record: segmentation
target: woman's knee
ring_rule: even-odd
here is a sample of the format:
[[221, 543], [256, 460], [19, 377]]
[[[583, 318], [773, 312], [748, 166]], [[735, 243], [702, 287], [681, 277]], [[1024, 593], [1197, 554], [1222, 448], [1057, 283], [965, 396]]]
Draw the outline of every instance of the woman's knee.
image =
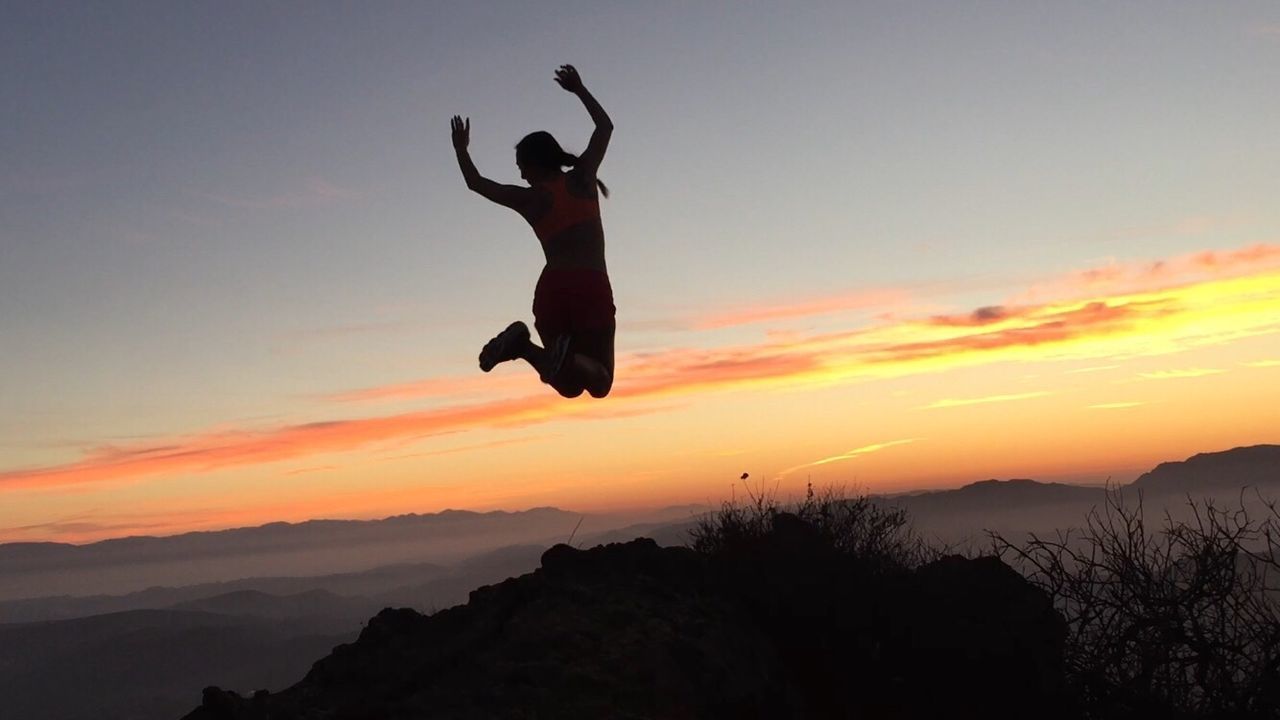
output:
[[612, 377], [610, 376], [607, 381], [594, 387], [587, 388], [587, 392], [594, 398], [600, 399], [605, 397], [610, 393], [612, 385]]
[[578, 385], [573, 385], [562, 383], [556, 383], [551, 386], [563, 397], [568, 398], [574, 398], [578, 397], [584, 392], [584, 388]]

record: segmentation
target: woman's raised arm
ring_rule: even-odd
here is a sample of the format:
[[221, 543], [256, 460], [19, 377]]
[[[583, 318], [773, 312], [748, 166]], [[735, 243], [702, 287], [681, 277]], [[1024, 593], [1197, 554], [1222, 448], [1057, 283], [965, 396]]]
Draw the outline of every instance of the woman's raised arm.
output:
[[596, 125], [585, 151], [580, 155], [578, 165], [574, 168], [585, 170], [593, 179], [604, 156], [613, 128], [612, 121], [599, 103], [583, 84], [577, 70], [571, 65], [566, 64], [556, 70], [556, 80], [563, 88], [579, 97]]
[[521, 212], [530, 200], [530, 189], [512, 185], [504, 185], [481, 175], [470, 157], [468, 149], [470, 125], [468, 117], [465, 121], [460, 116], [454, 115], [451, 121], [452, 142], [465, 183], [468, 188], [493, 202]]

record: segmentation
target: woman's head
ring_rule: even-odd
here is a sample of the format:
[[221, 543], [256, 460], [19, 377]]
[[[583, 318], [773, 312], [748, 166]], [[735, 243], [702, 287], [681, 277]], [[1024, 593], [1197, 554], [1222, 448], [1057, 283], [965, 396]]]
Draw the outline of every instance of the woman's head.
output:
[[563, 167], [573, 167], [577, 162], [577, 157], [565, 151], [551, 134], [545, 131], [539, 131], [527, 134], [516, 146], [516, 161], [526, 179], [530, 179], [527, 175], [529, 169], [539, 174], [545, 174], [549, 172], [557, 172]]
[[[553, 174], [560, 172], [563, 167], [576, 167], [579, 157], [564, 150], [552, 135], [545, 131], [536, 131], [525, 136], [516, 146], [516, 163], [520, 170], [522, 178], [532, 183]], [[605, 185], [597, 179], [597, 184], [604, 196], [608, 197], [608, 191]]]

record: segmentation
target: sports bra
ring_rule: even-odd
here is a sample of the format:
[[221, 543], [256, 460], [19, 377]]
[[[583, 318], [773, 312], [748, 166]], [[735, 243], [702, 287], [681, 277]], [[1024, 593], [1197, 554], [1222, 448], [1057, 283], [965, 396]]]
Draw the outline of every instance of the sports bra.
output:
[[540, 186], [550, 192], [552, 197], [551, 205], [547, 212], [537, 219], [529, 221], [538, 239], [545, 243], [564, 230], [586, 221], [599, 220], [600, 214], [598, 197], [585, 198], [571, 194], [567, 186], [565, 173], [560, 173], [555, 178]]

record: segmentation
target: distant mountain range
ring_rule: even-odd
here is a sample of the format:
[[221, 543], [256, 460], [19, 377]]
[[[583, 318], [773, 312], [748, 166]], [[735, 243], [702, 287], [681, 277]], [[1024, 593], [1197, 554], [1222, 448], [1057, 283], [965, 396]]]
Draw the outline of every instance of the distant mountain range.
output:
[[581, 515], [552, 508], [537, 508], [525, 511], [480, 513], [452, 510], [426, 515], [404, 515], [378, 520], [315, 520], [296, 524], [282, 523], [212, 532], [196, 532], [166, 537], [129, 537], [81, 545], [50, 543], [25, 543], [0, 545], [0, 576], [14, 580], [0, 585], [0, 600], [24, 596], [132, 591], [146, 585], [183, 585], [267, 575], [309, 575], [356, 571], [396, 563], [452, 563], [474, 554], [512, 544], [552, 541], [567, 537]]
[[1280, 445], [1260, 445], [1238, 448], [1224, 452], [1197, 454], [1184, 461], [1162, 463], [1133, 482], [1132, 487], [1147, 490], [1183, 493], [1190, 492], [1221, 491], [1236, 492], [1245, 485], [1262, 487], [1280, 484]]
[[[448, 511], [433, 515], [408, 515], [370, 521], [316, 521], [156, 538], [128, 538], [78, 546], [55, 544], [0, 544], [0, 577], [8, 594], [30, 592], [39, 585], [21, 581], [27, 575], [49, 573], [72, 575], [89, 563], [98, 562], [127, 571], [137, 564], [182, 562], [188, 549], [216, 559], [219, 547], [236, 557], [252, 549], [269, 552], [285, 547], [306, 550], [308, 541], [319, 550], [332, 545], [330, 530], [345, 542], [377, 546], [379, 542], [448, 543], [494, 529], [492, 545], [512, 536], [518, 540], [474, 553], [463, 563], [406, 562], [341, 573], [307, 573], [308, 567], [285, 567], [291, 576], [252, 576], [252, 567], [243, 567], [240, 579], [151, 588], [122, 594], [52, 595], [0, 601], [0, 623], [45, 621], [140, 609], [216, 609], [201, 603], [217, 597], [248, 599], [300, 597], [319, 590], [344, 599], [356, 598], [355, 614], [381, 604], [431, 609], [459, 603], [475, 585], [524, 572], [535, 566], [539, 552], [555, 542], [568, 538], [581, 515], [553, 508], [540, 508], [518, 513]], [[960, 544], [984, 543], [987, 529], [1007, 534], [1050, 531], [1077, 522], [1103, 501], [1105, 489], [1022, 479], [975, 482], [957, 489], [883, 497], [877, 501], [905, 508], [925, 537]], [[1280, 488], [1280, 445], [1261, 445], [1193, 456], [1186, 461], [1163, 463], [1123, 489], [1143, 491], [1156, 511], [1187, 494], [1237, 496], [1241, 487]], [[579, 531], [576, 545], [626, 541], [639, 536], [652, 537], [664, 546], [684, 543], [700, 505], [659, 510], [660, 520], [611, 528], [596, 516], [594, 532]]]
[[313, 589], [296, 595], [278, 596], [255, 590], [241, 590], [210, 597], [186, 601], [172, 606], [176, 610], [202, 612], [234, 617], [251, 617], [271, 620], [365, 618], [369, 616], [369, 608], [374, 604], [362, 598], [343, 597], [322, 589]]
[[585, 514], [546, 507], [517, 512], [476, 512], [451, 510], [430, 514], [409, 514], [377, 520], [316, 520], [299, 523], [271, 523], [263, 526], [162, 537], [128, 537], [81, 545], [54, 543], [0, 543], [0, 600], [61, 595], [122, 594], [153, 586], [184, 586], [214, 582], [232, 582], [247, 577], [294, 576], [360, 572], [376, 567], [399, 564], [448, 564], [507, 546], [526, 544], [548, 545], [568, 539], [580, 522], [579, 537], [644, 521], [659, 522], [688, 518], [692, 511], [683, 507], [624, 514]]
[[[314, 659], [324, 655], [337, 645], [354, 640], [367, 620], [385, 607], [411, 607], [427, 613], [465, 602], [471, 591], [535, 568], [546, 545], [510, 547], [480, 555], [450, 567], [427, 564], [390, 566], [362, 573], [312, 577], [244, 579], [235, 583], [152, 589], [123, 596], [51, 599], [57, 612], [90, 615], [71, 619], [0, 624], [0, 717], [93, 720], [104, 718], [173, 719], [189, 708], [190, 698], [210, 683], [239, 688], [282, 688], [304, 674]], [[0, 602], [0, 616], [39, 616], [42, 600]], [[253, 586], [281, 589], [307, 587], [301, 592], [274, 595]], [[94, 609], [113, 605], [127, 610], [93, 615]], [[367, 591], [367, 595], [340, 595], [327, 588]]]
[[60, 718], [66, 720], [109, 718], [172, 718], [189, 708], [191, 695], [218, 676], [233, 687], [280, 687], [296, 680], [307, 670], [313, 659], [330, 651], [335, 645], [353, 640], [359, 631], [359, 620], [338, 628], [332, 618], [262, 618], [176, 610], [138, 610], [50, 623], [0, 625], [0, 715], [7, 718]]
[[[1050, 600], [995, 557], [945, 557], [912, 570], [916, 575], [867, 573], [873, 562], [840, 563], [819, 532], [792, 516], [777, 516], [766, 541], [753, 540], [716, 555], [639, 540], [580, 551], [559, 544], [543, 554], [540, 570], [473, 592], [468, 603], [425, 618], [409, 610], [384, 610], [371, 619], [355, 643], [336, 648], [292, 688], [251, 698], [210, 688], [187, 720], [247, 720], [271, 716], [370, 717], [374, 716], [517, 717], [531, 708], [549, 716], [866, 717], [1019, 717], [1027, 713], [1064, 718], [1085, 715], [1074, 703], [1063, 668], [1065, 624]], [[1002, 522], [1021, 528], [1078, 526], [1088, 512], [1108, 500], [1107, 489], [1022, 480], [985, 480], [954, 490], [876, 499], [908, 509], [921, 531], [939, 534], [946, 523], [963, 530], [998, 530]], [[1124, 490], [1163, 514], [1186, 498], [1215, 498], [1252, 485], [1260, 498], [1280, 488], [1280, 446], [1262, 446], [1196, 456], [1183, 463], [1165, 463]], [[648, 532], [667, 533], [679, 525], [645, 527]], [[850, 676], [863, 682], [850, 692]]]
[[[617, 540], [634, 529], [667, 543], [679, 542], [702, 506], [680, 506], [632, 516], [584, 515], [546, 506], [519, 512], [475, 512], [452, 510], [431, 514], [409, 514], [377, 520], [318, 520], [160, 537], [127, 537], [78, 546], [58, 543], [0, 543], [0, 622], [4, 621], [3, 601], [37, 597], [46, 606], [59, 604], [53, 596], [123, 595], [147, 586], [186, 587], [216, 583], [227, 585], [220, 592], [233, 592], [242, 578], [277, 578], [269, 587], [256, 580], [250, 588], [275, 594], [301, 593], [315, 585], [290, 581], [288, 577], [333, 576], [326, 589], [340, 584], [339, 595], [374, 595], [384, 590], [373, 577], [361, 587], [360, 575], [372, 568], [395, 573], [388, 566], [456, 563], [464, 558], [514, 545], [547, 545], [567, 539], [581, 519], [578, 536]], [[924, 530], [953, 539], [963, 531], [1044, 529], [1060, 523], [1064, 514], [1077, 517], [1102, 498], [1102, 489], [1020, 479], [980, 481], [958, 489], [893, 496], [881, 500], [906, 508]], [[1163, 463], [1128, 486], [1150, 494], [1218, 494], [1236, 492], [1243, 485], [1263, 486], [1280, 484], [1280, 445], [1260, 445], [1197, 455], [1185, 461]], [[154, 608], [206, 595], [160, 592]], [[135, 606], [102, 599], [102, 612]], [[333, 573], [351, 575], [341, 582]], [[412, 583], [426, 582], [419, 573]]]
[[[1028, 533], [1044, 534], [1081, 524], [1088, 511], [1105, 503], [1107, 487], [1038, 482], [1030, 479], [992, 480], [972, 483], [961, 488], [888, 497], [881, 500], [908, 510], [916, 527], [928, 537], [947, 543], [980, 549], [989, 530], [1013, 537]], [[1186, 511], [1187, 497], [1211, 498], [1218, 502], [1239, 502], [1241, 488], [1254, 487], [1264, 498], [1280, 493], [1280, 445], [1260, 445], [1197, 455], [1187, 461], [1163, 463], [1128, 485], [1114, 485], [1126, 502], [1141, 502], [1156, 521], [1167, 511], [1176, 518]], [[1260, 505], [1255, 495], [1244, 500]]]
[[[587, 516], [544, 507], [520, 513], [474, 513], [458, 511], [366, 521], [317, 521], [157, 538], [129, 538], [86, 545], [13, 544], [0, 547], [0, 588], [10, 596], [41, 586], [26, 581], [47, 576], [92, 579], [104, 569], [145, 578], [173, 564], [187, 564], [192, 583], [116, 594], [62, 595], [0, 601], [0, 716], [92, 718], [104, 717], [175, 718], [208, 683], [240, 689], [280, 688], [302, 676], [311, 660], [354, 638], [366, 620], [384, 607], [406, 607], [429, 613], [465, 602], [471, 590], [533, 571], [545, 549], [574, 535], [574, 546], [585, 547], [649, 536], [662, 545], [682, 545], [702, 506], [687, 506], [628, 516]], [[982, 544], [987, 529], [1004, 533], [1045, 532], [1077, 523], [1104, 499], [1105, 489], [1019, 479], [979, 481], [957, 489], [877, 498], [877, 502], [904, 507], [924, 536], [950, 544]], [[1162, 464], [1125, 489], [1141, 490], [1155, 513], [1191, 495], [1235, 497], [1248, 484], [1270, 493], [1280, 491], [1280, 446], [1266, 445], [1198, 455], [1183, 462]], [[352, 552], [336, 556], [346, 566], [361, 552], [365, 564], [344, 572], [321, 572], [323, 556], [337, 546]], [[252, 553], [269, 554], [271, 573], [256, 577]], [[234, 578], [210, 582], [200, 572], [225, 574], [227, 565], [240, 568]]]

